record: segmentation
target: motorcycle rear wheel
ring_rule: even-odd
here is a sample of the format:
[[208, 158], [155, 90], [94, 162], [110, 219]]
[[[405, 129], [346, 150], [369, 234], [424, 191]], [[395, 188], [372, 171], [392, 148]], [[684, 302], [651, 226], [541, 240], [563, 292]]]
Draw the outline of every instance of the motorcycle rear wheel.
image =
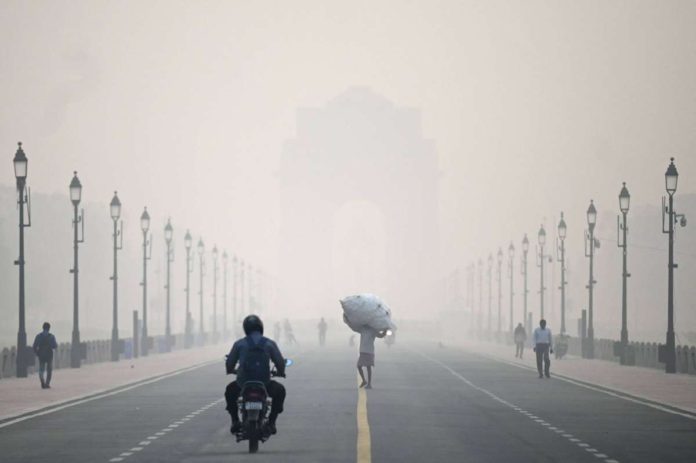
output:
[[259, 441], [257, 437], [255, 436], [250, 436], [248, 443], [249, 453], [255, 453], [258, 451], [259, 445]]
[[248, 442], [248, 449], [249, 453], [257, 453], [259, 446], [259, 436], [260, 432], [259, 425], [258, 421], [249, 421], [247, 426]]

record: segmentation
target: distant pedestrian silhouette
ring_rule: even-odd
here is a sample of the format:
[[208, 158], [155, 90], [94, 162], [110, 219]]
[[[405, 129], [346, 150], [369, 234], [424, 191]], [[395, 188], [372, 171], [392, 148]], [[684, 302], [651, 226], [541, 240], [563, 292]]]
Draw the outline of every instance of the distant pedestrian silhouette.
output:
[[[53, 352], [58, 346], [54, 335], [50, 333], [50, 323], [46, 322], [43, 325], [43, 331], [36, 336], [33, 345], [33, 350], [39, 359], [39, 377], [42, 389], [46, 389], [50, 388], [50, 384], [52, 377]], [[44, 373], [46, 373], [46, 377], [44, 379]]]
[[326, 340], [327, 324], [323, 317], [322, 317], [318, 325], [319, 335], [319, 343], [322, 348], [325, 344]]
[[523, 323], [519, 323], [517, 327], [515, 328], [514, 333], [514, 339], [516, 346], [516, 357], [522, 359], [523, 357], [524, 345], [526, 341], [527, 337], [526, 331], [522, 324]]
[[294, 335], [292, 327], [288, 319], [285, 319], [283, 329], [284, 327], [285, 336], [287, 344], [292, 345], [297, 345], [298, 343]]

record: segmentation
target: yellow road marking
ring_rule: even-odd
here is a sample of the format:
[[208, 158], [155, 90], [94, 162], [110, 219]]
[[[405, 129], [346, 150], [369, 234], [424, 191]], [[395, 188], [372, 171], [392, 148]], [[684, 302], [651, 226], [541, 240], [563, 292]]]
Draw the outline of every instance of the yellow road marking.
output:
[[[357, 407], [357, 463], [371, 463], [371, 441], [369, 424], [367, 410], [367, 395], [364, 388], [359, 388]], [[360, 378], [358, 375], [358, 384], [362, 383]]]

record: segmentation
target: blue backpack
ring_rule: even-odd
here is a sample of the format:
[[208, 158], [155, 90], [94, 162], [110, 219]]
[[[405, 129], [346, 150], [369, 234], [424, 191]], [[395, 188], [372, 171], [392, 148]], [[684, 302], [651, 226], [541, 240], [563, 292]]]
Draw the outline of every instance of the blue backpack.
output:
[[270, 380], [270, 356], [264, 349], [267, 339], [263, 337], [256, 345], [250, 336], [246, 340], [248, 348], [240, 360], [240, 364], [245, 381], [258, 381], [266, 383]]

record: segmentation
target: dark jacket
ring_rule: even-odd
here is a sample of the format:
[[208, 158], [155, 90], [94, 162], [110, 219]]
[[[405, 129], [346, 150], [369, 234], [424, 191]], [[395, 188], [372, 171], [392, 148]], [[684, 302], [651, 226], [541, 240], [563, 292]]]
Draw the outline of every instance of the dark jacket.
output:
[[251, 334], [236, 341], [233, 346], [226, 360], [226, 370], [228, 374], [237, 373], [237, 381], [240, 386], [244, 384], [246, 380], [242, 368], [236, 368], [239, 362], [249, 348], [247, 338], [251, 338], [254, 344], [258, 344], [262, 339], [265, 339], [264, 349], [268, 356], [275, 366], [279, 376], [285, 376], [285, 361], [277, 345], [273, 340], [264, 337], [258, 332], [252, 332]]
[[514, 330], [514, 334], [515, 342], [525, 342], [527, 337], [526, 332], [526, 331], [523, 326], [519, 326]]
[[48, 361], [52, 360], [53, 356], [53, 350], [58, 348], [55, 336], [47, 331], [43, 331], [35, 337], [33, 345], [33, 350], [38, 357], [40, 361]]

